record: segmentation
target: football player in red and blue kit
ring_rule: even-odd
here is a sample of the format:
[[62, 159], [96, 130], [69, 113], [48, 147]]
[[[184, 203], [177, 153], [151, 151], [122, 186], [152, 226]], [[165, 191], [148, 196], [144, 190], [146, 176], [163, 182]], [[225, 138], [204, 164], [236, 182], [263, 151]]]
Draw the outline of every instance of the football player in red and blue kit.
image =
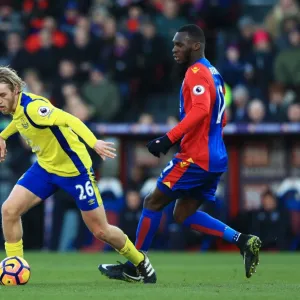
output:
[[[226, 123], [224, 95], [225, 91], [223, 79], [217, 70], [204, 56], [205, 40], [204, 34], [200, 27], [193, 25], [184, 25], [175, 35], [173, 41], [174, 45], [173, 52], [175, 61], [185, 68], [185, 76], [180, 89], [180, 122], [164, 136], [155, 139], [147, 144], [149, 152], [158, 158], [162, 154], [166, 154], [173, 145], [180, 141], [180, 150], [164, 169], [158, 179], [156, 188], [145, 198], [143, 211], [138, 226], [135, 245], [137, 249], [148, 251], [154, 236], [159, 226], [162, 215], [162, 211], [171, 201], [176, 201], [174, 212], [174, 221], [201, 232], [220, 237], [229, 242], [236, 244], [243, 256], [247, 278], [251, 277], [256, 270], [259, 260], [259, 251], [262, 243], [258, 237], [239, 233], [222, 222], [197, 209], [206, 201], [215, 201], [215, 193], [221, 176], [227, 169], [227, 155], [222, 135], [223, 128]], [[130, 262], [123, 264], [103, 264], [98, 267], [101, 273], [112, 279], [118, 279], [128, 281], [141, 281], [142, 279], [136, 269]]]

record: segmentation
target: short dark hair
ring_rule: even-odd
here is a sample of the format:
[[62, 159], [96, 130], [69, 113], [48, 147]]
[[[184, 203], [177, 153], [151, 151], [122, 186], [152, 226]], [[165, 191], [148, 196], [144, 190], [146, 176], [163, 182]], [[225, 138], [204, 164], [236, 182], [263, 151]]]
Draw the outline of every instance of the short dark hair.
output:
[[191, 38], [197, 42], [200, 42], [201, 44], [205, 44], [205, 36], [203, 30], [198, 26], [194, 24], [188, 24], [183, 26], [177, 31], [180, 32], [187, 32], [190, 38]]
[[268, 188], [261, 193], [261, 197], [263, 198], [267, 196], [270, 196], [276, 200], [276, 197], [272, 190], [269, 188]]

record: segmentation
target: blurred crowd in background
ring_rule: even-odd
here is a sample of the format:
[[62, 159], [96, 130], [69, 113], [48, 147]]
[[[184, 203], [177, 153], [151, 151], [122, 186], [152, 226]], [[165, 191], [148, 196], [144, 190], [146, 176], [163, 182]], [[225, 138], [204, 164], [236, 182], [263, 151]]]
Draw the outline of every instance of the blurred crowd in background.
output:
[[0, 0], [0, 65], [9, 65], [21, 74], [27, 84], [26, 91], [47, 96], [56, 105], [74, 114], [84, 121], [109, 122], [173, 122], [177, 117], [177, 100], [179, 83], [176, 79], [172, 54], [172, 39], [178, 28], [187, 23], [195, 23], [202, 27], [207, 37], [206, 56], [220, 71], [227, 85], [227, 108], [230, 122], [300, 122], [300, 77], [299, 72], [300, 50], [300, 7], [296, 0], [255, 1], [256, 6], [251, 10], [251, 1], [225, 0], [146, 0], [142, 1], [126, 0], [64, 0], [60, 1], [40, 0], [26, 0], [22, 1]]
[[[144, 0], [62, 0], [58, 1], [44, 0], [0, 0], [0, 65], [8, 65], [17, 70], [26, 83], [25, 91], [42, 95], [50, 99], [54, 105], [71, 113], [86, 123], [93, 122], [117, 123], [134, 122], [143, 124], [166, 123], [171, 125], [177, 123], [180, 80], [177, 75], [172, 55], [172, 39], [178, 28], [188, 23], [198, 24], [204, 31], [207, 39], [206, 56], [220, 71], [226, 84], [226, 99], [228, 123], [300, 122], [300, 4], [295, 0]], [[40, 248], [42, 244], [50, 250], [82, 249], [99, 251], [104, 245], [92, 239], [76, 213], [62, 226], [64, 212], [75, 207], [75, 202], [64, 194], [57, 194], [58, 202], [51, 199], [46, 203], [35, 208], [24, 217], [25, 245], [30, 248]], [[286, 205], [281, 205], [281, 199], [292, 191], [296, 193], [292, 198], [296, 201], [292, 208], [298, 213], [300, 183], [278, 195], [268, 190], [261, 195], [261, 207], [256, 211], [249, 212], [230, 222], [245, 232], [257, 233], [265, 237], [267, 249], [296, 249], [300, 245], [299, 215], [292, 223], [293, 215]], [[115, 224], [120, 224], [133, 240], [145, 192], [143, 187], [151, 177], [142, 166], [137, 165], [132, 167], [129, 183], [125, 188], [117, 179], [101, 178], [99, 184], [108, 213], [109, 220]], [[172, 206], [166, 209], [156, 244], [158, 248], [182, 249], [189, 247], [198, 247], [201, 239], [201, 249], [226, 247], [207, 237], [188, 231], [182, 240], [182, 229], [170, 221]], [[7, 162], [0, 167], [0, 200], [4, 201], [13, 184], [33, 161], [30, 151], [19, 138], [12, 138]], [[0, 115], [0, 128], [4, 128], [11, 119]], [[216, 213], [222, 215], [224, 201], [220, 199]], [[35, 229], [35, 236], [25, 228]], [[94, 156], [94, 164], [100, 164]], [[149, 185], [144, 188], [149, 192]]]

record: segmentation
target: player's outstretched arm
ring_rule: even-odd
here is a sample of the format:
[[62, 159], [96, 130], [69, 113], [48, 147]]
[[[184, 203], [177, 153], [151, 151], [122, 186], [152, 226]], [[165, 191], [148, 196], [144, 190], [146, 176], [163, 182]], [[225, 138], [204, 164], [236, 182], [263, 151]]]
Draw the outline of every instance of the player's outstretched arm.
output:
[[70, 114], [60, 110], [59, 114], [62, 115], [55, 120], [54, 125], [61, 126], [68, 126], [79, 136], [93, 149], [94, 149], [99, 156], [104, 160], [107, 158], [115, 158], [116, 154], [114, 153], [117, 149], [110, 147], [115, 143], [107, 142], [102, 140], [98, 140], [89, 128], [81, 121], [76, 117]]
[[150, 153], [157, 157], [160, 157], [160, 153], [166, 154], [171, 147], [187, 133], [196, 126], [204, 120], [208, 114], [208, 110], [202, 107], [194, 106], [181, 122], [179, 123], [165, 135], [151, 141], [147, 145], [148, 149]]
[[148, 151], [152, 154], [157, 157], [160, 157], [160, 153], [166, 154], [168, 151], [173, 145], [173, 144], [167, 135], [164, 135], [164, 136], [157, 138], [151, 141], [147, 144]]
[[171, 147], [184, 136], [184, 135], [204, 121], [209, 114], [210, 106], [210, 93], [209, 84], [206, 78], [199, 75], [195, 76], [192, 71], [188, 71], [185, 82], [189, 88], [190, 92], [190, 96], [192, 100], [192, 108], [182, 120], [172, 129], [168, 133], [162, 137], [156, 139], [149, 142], [147, 146], [150, 153], [157, 157], [160, 157], [160, 153], [166, 154]]
[[0, 139], [0, 163], [4, 161], [6, 157], [7, 151], [6, 147], [6, 143], [4, 139], [1, 136]]
[[97, 140], [96, 145], [95, 143], [94, 149], [99, 156], [104, 160], [107, 158], [105, 157], [111, 158], [115, 158], [117, 154], [113, 153], [117, 150], [111, 146], [113, 146], [115, 144], [111, 142], [106, 142], [102, 140]]
[[18, 132], [14, 121], [10, 121], [12, 122], [0, 133], [0, 162], [2, 162], [5, 160], [7, 152], [6, 144], [6, 140], [12, 135]]
[[114, 158], [116, 156], [115, 149], [111, 147], [113, 143], [102, 141], [97, 139], [90, 129], [81, 121], [76, 117], [55, 107], [49, 103], [46, 103], [42, 101], [34, 101], [28, 105], [27, 109], [27, 113], [32, 122], [40, 126], [67, 126], [71, 128], [75, 133], [85, 141], [87, 145], [96, 151], [101, 157], [104, 161], [106, 157], [110, 158]]
[[4, 140], [7, 140], [9, 137], [18, 132], [18, 130], [17, 129], [14, 121], [11, 121], [9, 125], [0, 133], [0, 137]]
[[194, 75], [192, 71], [188, 71], [186, 77], [185, 82], [189, 88], [191, 100], [192, 100], [192, 107], [191, 109], [182, 120], [181, 122], [177, 124], [174, 128], [167, 133], [167, 135], [172, 143], [176, 142], [184, 136], [187, 133], [194, 128], [204, 121], [209, 115], [211, 98], [210, 92], [210, 88], [209, 83], [205, 77], [199, 74]]

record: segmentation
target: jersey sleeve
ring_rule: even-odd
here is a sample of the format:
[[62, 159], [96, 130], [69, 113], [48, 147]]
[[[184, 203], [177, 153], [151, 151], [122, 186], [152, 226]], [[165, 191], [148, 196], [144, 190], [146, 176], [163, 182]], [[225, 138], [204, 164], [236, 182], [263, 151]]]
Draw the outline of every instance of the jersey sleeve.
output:
[[42, 126], [53, 126], [56, 119], [57, 119], [60, 110], [52, 105], [50, 102], [48, 102], [41, 100], [35, 100], [28, 104], [26, 108], [25, 109], [25, 113], [27, 117], [32, 125], [37, 127]]
[[170, 131], [167, 134], [172, 143], [174, 143], [183, 137], [182, 136], [188, 132], [193, 128], [201, 123], [209, 114], [211, 102], [210, 87], [208, 80], [202, 75], [198, 73], [194, 74], [191, 70], [189, 70], [186, 77], [185, 82], [188, 86], [190, 95], [192, 102], [192, 107], [188, 114], [184, 117], [182, 121], [178, 124]]
[[70, 127], [73, 131], [85, 141], [89, 147], [93, 148], [97, 140], [95, 136], [92, 132], [84, 123], [74, 116], [62, 110], [55, 107], [50, 103], [37, 100], [28, 105], [26, 111], [32, 125], [37, 127], [42, 126], [66, 126]]
[[12, 120], [8, 126], [0, 133], [0, 137], [5, 140], [7, 140], [9, 137], [18, 132], [15, 122]]
[[83, 139], [90, 148], [94, 148], [95, 145], [97, 141], [97, 139], [90, 129], [80, 120], [76, 117], [66, 112], [60, 110], [60, 114], [58, 118], [57, 117], [53, 125], [62, 126], [67, 126], [71, 128], [75, 133]]
[[187, 76], [186, 82], [189, 88], [192, 101], [192, 107], [198, 107], [205, 111], [209, 114], [210, 106], [210, 102], [211, 97], [210, 92], [210, 85], [208, 81], [204, 76], [205, 75], [197, 74], [199, 73], [194, 74], [190, 71]]

